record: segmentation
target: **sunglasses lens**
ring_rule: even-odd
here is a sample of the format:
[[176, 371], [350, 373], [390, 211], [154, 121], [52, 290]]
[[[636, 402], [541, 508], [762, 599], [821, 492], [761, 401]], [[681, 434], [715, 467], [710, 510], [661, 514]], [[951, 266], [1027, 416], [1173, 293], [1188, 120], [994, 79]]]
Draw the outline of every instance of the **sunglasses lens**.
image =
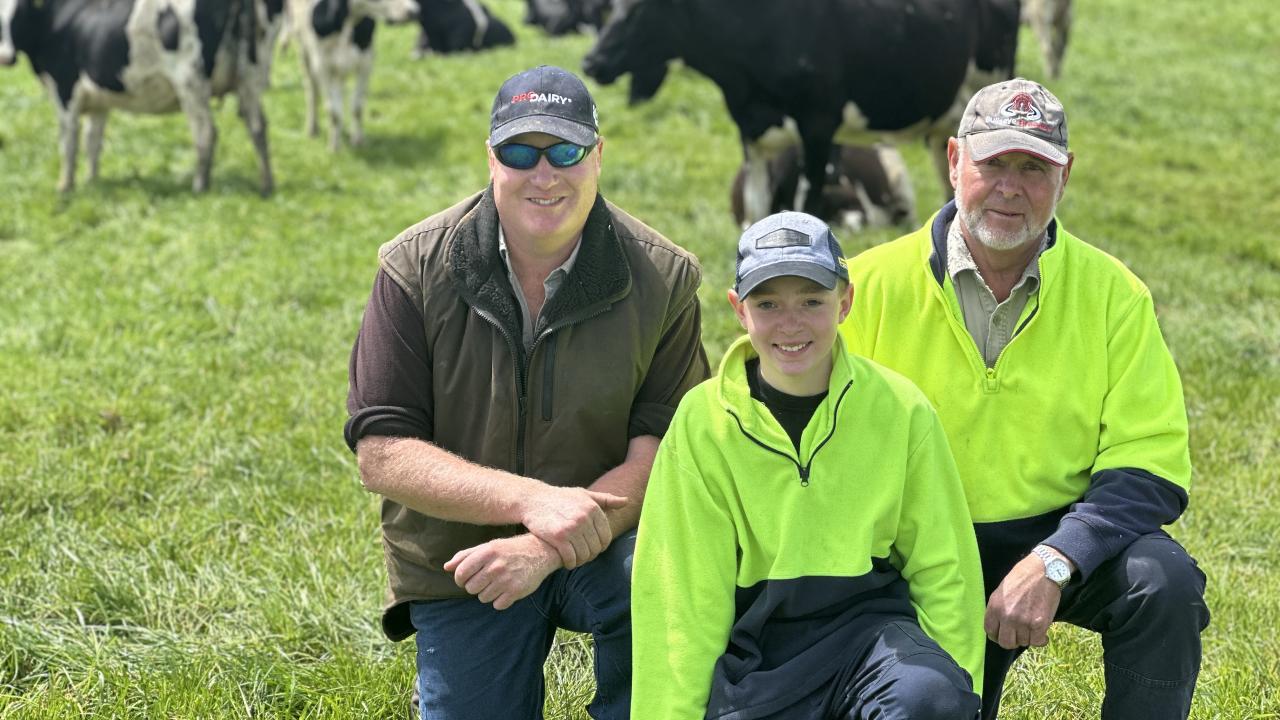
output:
[[498, 158], [503, 164], [514, 169], [528, 169], [533, 167], [537, 164], [540, 154], [539, 149], [529, 145], [514, 143], [500, 145], [496, 150]]
[[549, 147], [544, 151], [551, 165], [560, 168], [570, 167], [580, 162], [587, 155], [588, 148], [568, 142], [564, 142]]

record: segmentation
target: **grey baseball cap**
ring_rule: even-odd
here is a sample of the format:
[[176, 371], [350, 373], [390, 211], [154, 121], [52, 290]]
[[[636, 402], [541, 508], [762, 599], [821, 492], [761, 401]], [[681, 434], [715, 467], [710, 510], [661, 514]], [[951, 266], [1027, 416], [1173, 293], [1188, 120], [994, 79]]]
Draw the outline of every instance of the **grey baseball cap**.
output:
[[591, 146], [596, 143], [598, 135], [598, 116], [593, 99], [583, 82], [572, 73], [559, 67], [543, 65], [517, 74], [506, 80], [497, 93], [492, 106], [489, 144], [494, 147], [519, 134], [531, 132], [542, 132], [579, 145]]
[[799, 212], [781, 212], [764, 218], [747, 228], [741, 236], [738, 245], [735, 290], [739, 298], [743, 298], [762, 283], [773, 278], [783, 276], [796, 276], [809, 279], [828, 289], [835, 289], [839, 280], [848, 281], [848, 272], [842, 249], [827, 225], [814, 216]]
[[1025, 152], [1058, 166], [1065, 166], [1068, 161], [1067, 125], [1063, 105], [1052, 93], [1038, 83], [1020, 77], [986, 86], [972, 96], [960, 122], [957, 136], [967, 140], [970, 156], [976, 162], [1010, 152]]

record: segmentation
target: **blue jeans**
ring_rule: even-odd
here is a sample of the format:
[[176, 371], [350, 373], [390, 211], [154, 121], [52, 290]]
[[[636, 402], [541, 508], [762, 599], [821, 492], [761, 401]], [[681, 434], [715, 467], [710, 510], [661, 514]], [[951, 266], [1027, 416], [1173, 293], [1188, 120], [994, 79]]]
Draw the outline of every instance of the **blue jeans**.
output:
[[625, 720], [629, 715], [631, 682], [630, 573], [636, 532], [620, 535], [594, 561], [573, 570], [559, 570], [548, 577], [534, 593], [501, 612], [473, 598], [412, 602], [409, 615], [416, 630], [418, 685], [422, 720], [541, 720], [545, 689], [543, 669], [558, 627], [593, 635], [597, 692], [587, 711], [596, 720]]
[[[1209, 623], [1209, 612], [1204, 600], [1205, 576], [1181, 545], [1161, 531], [1140, 537], [1116, 557], [1100, 565], [1086, 582], [1067, 585], [1055, 619], [1098, 632], [1102, 639], [1106, 690], [1101, 710], [1103, 720], [1180, 720], [1188, 717], [1201, 659], [1200, 634]], [[986, 651], [983, 720], [996, 719], [1005, 675], [1025, 648], [1006, 650], [988, 640]], [[1011, 561], [1002, 573], [987, 566], [994, 558], [984, 557], [988, 596], [1012, 566]]]

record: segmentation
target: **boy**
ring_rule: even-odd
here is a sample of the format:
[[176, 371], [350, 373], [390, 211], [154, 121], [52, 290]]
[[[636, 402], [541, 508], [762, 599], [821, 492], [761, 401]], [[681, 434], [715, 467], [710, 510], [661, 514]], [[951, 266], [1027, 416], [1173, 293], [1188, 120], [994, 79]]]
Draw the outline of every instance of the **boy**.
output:
[[681, 402], [656, 459], [643, 509], [633, 572], [633, 719], [886, 718], [969, 720], [978, 714], [983, 642], [982, 580], [974, 536], [957, 471], [936, 415], [922, 394], [903, 377], [845, 351], [836, 328], [849, 311], [853, 294], [839, 245], [824, 222], [803, 213], [785, 212], [765, 218], [746, 230], [739, 241], [736, 281], [728, 299], [748, 336], [731, 345], [716, 377], [691, 390]]

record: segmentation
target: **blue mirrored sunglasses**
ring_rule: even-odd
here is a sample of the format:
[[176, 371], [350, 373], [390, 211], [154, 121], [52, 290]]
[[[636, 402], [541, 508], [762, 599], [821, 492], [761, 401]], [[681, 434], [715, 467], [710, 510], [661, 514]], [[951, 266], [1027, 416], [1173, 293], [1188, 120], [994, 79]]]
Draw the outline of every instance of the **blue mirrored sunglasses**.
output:
[[518, 143], [505, 143], [495, 148], [495, 155], [502, 164], [513, 169], [524, 170], [530, 169], [537, 165], [540, 157], [545, 156], [552, 167], [559, 168], [571, 167], [581, 162], [594, 146], [584, 146], [568, 142], [562, 142], [544, 148]]

